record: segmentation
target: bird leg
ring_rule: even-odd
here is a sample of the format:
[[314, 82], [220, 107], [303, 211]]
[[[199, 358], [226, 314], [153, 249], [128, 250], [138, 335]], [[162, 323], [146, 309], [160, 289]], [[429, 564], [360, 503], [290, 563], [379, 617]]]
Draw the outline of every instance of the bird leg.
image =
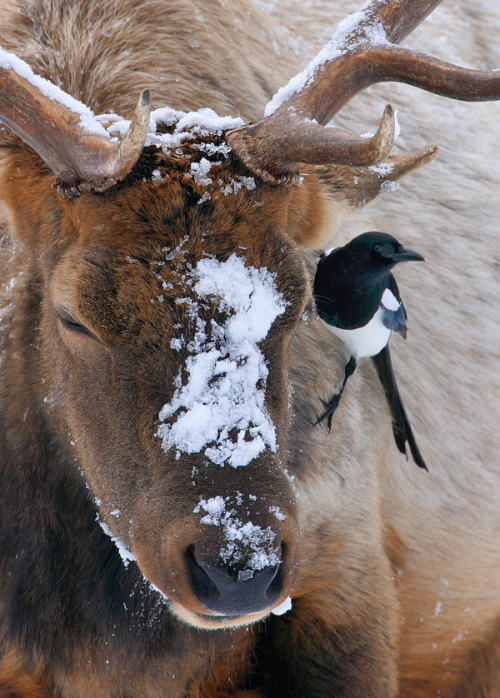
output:
[[348, 379], [355, 371], [357, 364], [355, 359], [352, 355], [345, 367], [344, 379], [339, 390], [328, 402], [322, 401], [327, 410], [316, 420], [315, 426], [327, 418], [329, 431], [331, 431], [332, 418], [338, 406]]

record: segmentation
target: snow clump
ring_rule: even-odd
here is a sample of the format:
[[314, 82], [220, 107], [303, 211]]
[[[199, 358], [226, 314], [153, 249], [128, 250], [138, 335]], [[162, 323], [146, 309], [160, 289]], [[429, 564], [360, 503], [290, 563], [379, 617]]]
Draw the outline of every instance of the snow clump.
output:
[[203, 509], [207, 514], [201, 518], [200, 523], [213, 526], [221, 526], [228, 544], [220, 550], [220, 556], [225, 564], [240, 562], [248, 558], [244, 569], [240, 571], [239, 578], [242, 580], [251, 578], [252, 572], [279, 565], [280, 561], [280, 546], [274, 547], [273, 545], [276, 535], [269, 526], [265, 529], [248, 521], [244, 523], [237, 517], [235, 509], [227, 509], [226, 505], [230, 498], [217, 497], [208, 499], [201, 499], [193, 513], [200, 513]]
[[[268, 372], [264, 357], [258, 345], [264, 340], [276, 318], [284, 312], [286, 303], [277, 290], [273, 275], [265, 268], [246, 267], [242, 258], [234, 254], [227, 261], [221, 262], [215, 258], [202, 259], [192, 273], [197, 303], [192, 298], [178, 299], [178, 303], [187, 303], [192, 320], [196, 323], [195, 339], [187, 345], [189, 355], [176, 380], [177, 387], [171, 402], [164, 405], [159, 414], [160, 424], [157, 434], [162, 440], [162, 448], [166, 452], [175, 447], [179, 458], [181, 452], [190, 454], [201, 452], [212, 462], [223, 466], [227, 463], [234, 468], [245, 466], [267, 449], [277, 450], [275, 429], [265, 407], [265, 390]], [[207, 332], [207, 323], [197, 315], [202, 302], [219, 299], [219, 309], [227, 318], [222, 325], [212, 319], [210, 323], [211, 339]], [[182, 385], [182, 374], [188, 376], [187, 384]], [[174, 417], [172, 424], [166, 421]]]

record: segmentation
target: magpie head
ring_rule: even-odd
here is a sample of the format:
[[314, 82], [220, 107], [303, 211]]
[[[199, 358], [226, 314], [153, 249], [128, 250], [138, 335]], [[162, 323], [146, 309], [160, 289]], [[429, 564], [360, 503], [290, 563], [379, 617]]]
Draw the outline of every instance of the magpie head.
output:
[[332, 295], [336, 295], [338, 288], [354, 283], [359, 288], [362, 278], [371, 286], [382, 283], [393, 266], [400, 262], [407, 261], [424, 261], [423, 257], [419, 254], [402, 246], [395, 238], [388, 234], [380, 232], [367, 232], [356, 237], [343, 247], [338, 247], [321, 254], [317, 261], [317, 267], [314, 282], [314, 292], [317, 304], [319, 297], [328, 298], [331, 305]]
[[380, 232], [369, 232], [361, 235], [354, 239], [351, 244], [356, 243], [363, 251], [365, 255], [369, 255], [371, 263], [380, 268], [389, 268], [400, 262], [407, 261], [424, 261], [424, 259], [419, 253], [403, 247], [394, 237], [388, 234]]

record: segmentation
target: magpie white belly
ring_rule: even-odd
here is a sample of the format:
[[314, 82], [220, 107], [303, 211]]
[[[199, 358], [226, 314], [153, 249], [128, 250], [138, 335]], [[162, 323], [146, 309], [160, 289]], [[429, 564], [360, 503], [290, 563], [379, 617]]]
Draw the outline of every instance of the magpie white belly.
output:
[[342, 329], [328, 324], [328, 329], [344, 343], [352, 356], [357, 361], [362, 358], [376, 355], [384, 348], [389, 340], [392, 331], [383, 324], [382, 319], [383, 310], [379, 308], [371, 320], [365, 326], [350, 330]]

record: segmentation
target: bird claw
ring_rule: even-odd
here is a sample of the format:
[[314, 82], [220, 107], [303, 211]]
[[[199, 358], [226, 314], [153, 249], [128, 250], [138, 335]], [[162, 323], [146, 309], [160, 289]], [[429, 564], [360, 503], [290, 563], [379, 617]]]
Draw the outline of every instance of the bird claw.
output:
[[314, 427], [326, 419], [327, 421], [329, 432], [331, 432], [332, 419], [340, 401], [341, 393], [332, 397], [330, 401], [321, 400], [326, 410], [316, 421]]

